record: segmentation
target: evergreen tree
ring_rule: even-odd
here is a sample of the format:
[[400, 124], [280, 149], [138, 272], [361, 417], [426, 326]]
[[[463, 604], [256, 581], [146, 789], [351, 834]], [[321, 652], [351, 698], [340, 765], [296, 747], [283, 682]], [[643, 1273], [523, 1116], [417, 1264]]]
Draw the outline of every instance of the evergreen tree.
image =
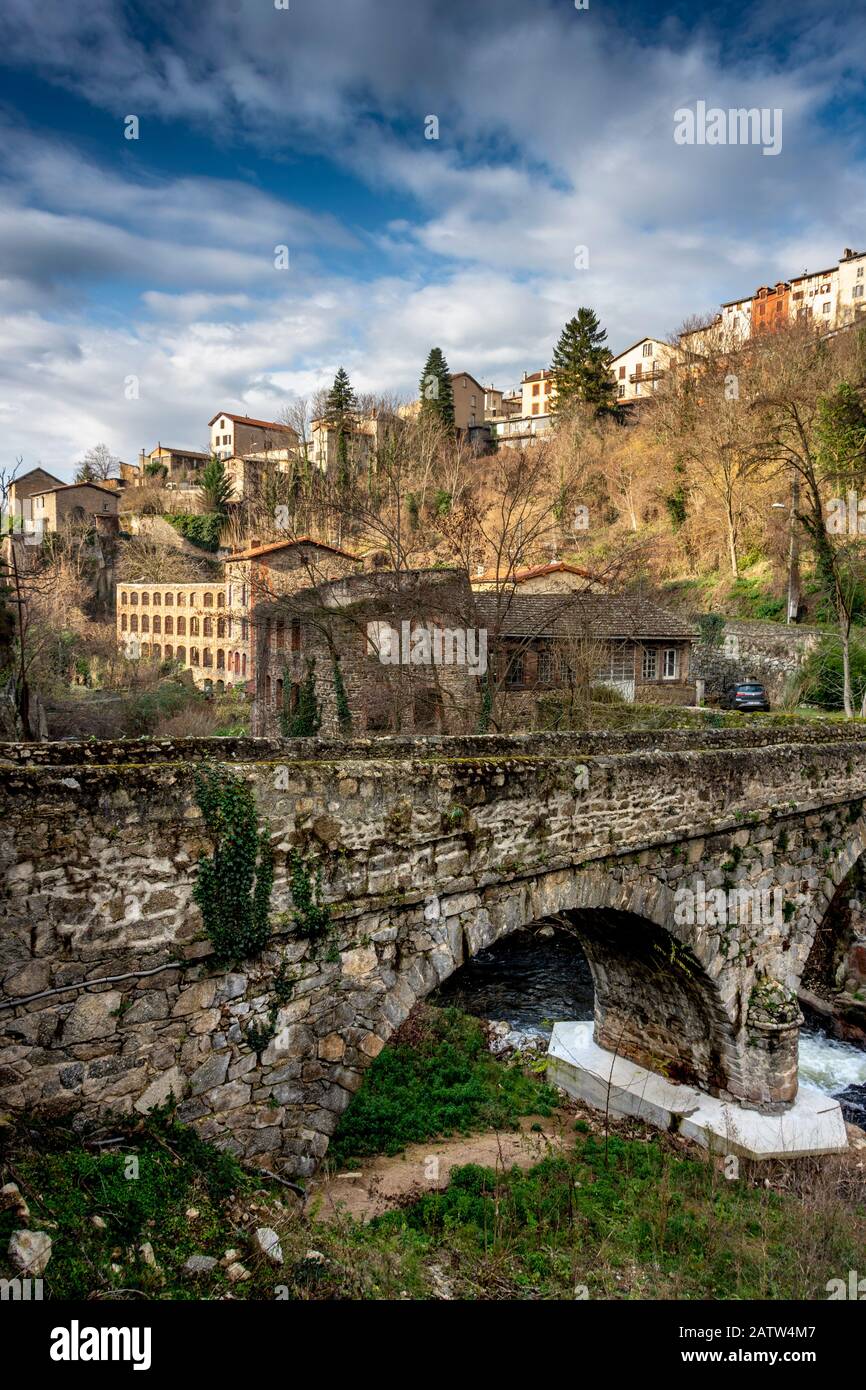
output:
[[605, 345], [607, 334], [600, 326], [597, 316], [593, 310], [581, 307], [576, 316], [565, 325], [554, 351], [552, 366], [556, 391], [555, 410], [561, 412], [577, 402], [595, 406], [598, 413], [616, 410], [616, 386], [608, 370], [613, 354]]
[[199, 486], [203, 492], [205, 505], [208, 512], [224, 517], [228, 514], [228, 503], [234, 500], [234, 490], [226, 471], [224, 460], [213, 455], [200, 476]]
[[437, 419], [449, 430], [453, 430], [455, 421], [454, 412], [453, 390], [448, 365], [441, 349], [435, 346], [429, 353], [419, 385], [419, 390], [422, 414], [427, 414]]
[[342, 365], [338, 370], [326, 402], [325, 420], [337, 430], [337, 485], [342, 489], [347, 486], [350, 478], [349, 459], [349, 442], [357, 406], [357, 400], [348, 375]]

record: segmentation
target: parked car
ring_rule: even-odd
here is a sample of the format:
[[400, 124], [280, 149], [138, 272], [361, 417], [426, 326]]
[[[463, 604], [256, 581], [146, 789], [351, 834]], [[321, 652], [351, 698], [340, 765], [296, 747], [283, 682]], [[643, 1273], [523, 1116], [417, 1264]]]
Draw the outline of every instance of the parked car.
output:
[[745, 711], [752, 710], [769, 711], [770, 704], [765, 687], [757, 682], [739, 682], [726, 688], [720, 702], [722, 708]]

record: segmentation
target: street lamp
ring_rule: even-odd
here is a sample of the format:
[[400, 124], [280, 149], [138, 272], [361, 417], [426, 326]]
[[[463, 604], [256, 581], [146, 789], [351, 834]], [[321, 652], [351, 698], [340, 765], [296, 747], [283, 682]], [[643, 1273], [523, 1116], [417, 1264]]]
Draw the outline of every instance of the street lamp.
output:
[[797, 515], [799, 504], [799, 481], [796, 470], [791, 469], [791, 494], [789, 503], [775, 502], [771, 504], [773, 510], [789, 510], [789, 544], [788, 565], [787, 624], [797, 623], [800, 594], [799, 553], [799, 535], [797, 527]]

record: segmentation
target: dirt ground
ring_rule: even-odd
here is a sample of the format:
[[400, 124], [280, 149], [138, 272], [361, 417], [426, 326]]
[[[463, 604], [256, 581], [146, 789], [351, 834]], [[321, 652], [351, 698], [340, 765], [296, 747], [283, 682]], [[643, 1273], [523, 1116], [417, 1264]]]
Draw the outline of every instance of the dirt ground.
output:
[[546, 1118], [531, 1116], [521, 1118], [519, 1130], [463, 1135], [408, 1146], [402, 1154], [365, 1159], [358, 1170], [317, 1177], [309, 1184], [306, 1211], [323, 1221], [334, 1220], [341, 1212], [363, 1222], [432, 1191], [447, 1188], [451, 1168], [471, 1163], [505, 1170], [515, 1165], [528, 1169], [552, 1152], [559, 1151], [572, 1140], [573, 1114], [562, 1112]]

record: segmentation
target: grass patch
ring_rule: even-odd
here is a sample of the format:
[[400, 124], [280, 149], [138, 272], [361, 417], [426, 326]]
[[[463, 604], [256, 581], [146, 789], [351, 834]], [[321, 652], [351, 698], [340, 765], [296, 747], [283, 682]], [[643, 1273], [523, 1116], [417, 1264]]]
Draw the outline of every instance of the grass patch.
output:
[[664, 1142], [577, 1136], [574, 1153], [547, 1159], [528, 1171], [495, 1172], [472, 1164], [452, 1171], [450, 1187], [425, 1196], [413, 1206], [378, 1217], [372, 1224], [380, 1232], [410, 1231], [432, 1248], [448, 1246], [452, 1264], [481, 1289], [503, 1290], [479, 1294], [488, 1297], [522, 1296], [549, 1298], [573, 1297], [576, 1285], [586, 1285], [590, 1298], [705, 1299], [825, 1299], [827, 1279], [841, 1277], [861, 1259], [866, 1230], [862, 1183], [858, 1201], [850, 1205], [835, 1192], [829, 1168], [808, 1170], [804, 1190], [797, 1194], [765, 1188], [766, 1165], [745, 1165], [742, 1180], [728, 1182], [711, 1162], [679, 1156]]
[[414, 1010], [391, 1044], [370, 1065], [362, 1087], [344, 1114], [328, 1153], [338, 1165], [373, 1154], [398, 1154], [407, 1144], [454, 1134], [489, 1129], [516, 1128], [518, 1117], [529, 1114], [550, 1115], [558, 1102], [555, 1093], [540, 1077], [525, 1074], [519, 1065], [506, 1066], [488, 1053], [484, 1023], [453, 1008], [439, 1009], [424, 1005]]

